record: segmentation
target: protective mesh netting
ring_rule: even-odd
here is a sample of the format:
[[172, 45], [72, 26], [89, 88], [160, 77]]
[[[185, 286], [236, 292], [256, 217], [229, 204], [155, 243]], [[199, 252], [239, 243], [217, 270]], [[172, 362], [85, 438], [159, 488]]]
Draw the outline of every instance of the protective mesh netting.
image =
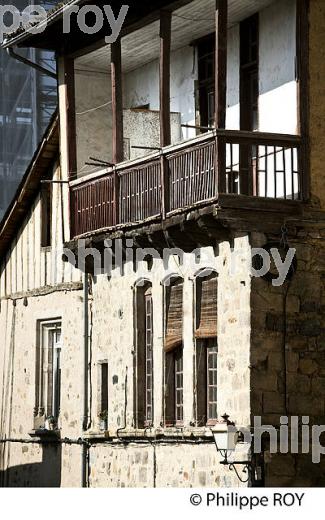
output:
[[[0, 220], [6, 210], [48, 124], [57, 104], [57, 93], [55, 80], [8, 56], [7, 51], [0, 49]], [[48, 69], [55, 71], [55, 62], [53, 53], [32, 49], [19, 49], [19, 53], [30, 60], [38, 63]], [[51, 10], [58, 0], [15, 0], [7, 3], [14, 5], [21, 11], [29, 4], [43, 5], [47, 10]]]

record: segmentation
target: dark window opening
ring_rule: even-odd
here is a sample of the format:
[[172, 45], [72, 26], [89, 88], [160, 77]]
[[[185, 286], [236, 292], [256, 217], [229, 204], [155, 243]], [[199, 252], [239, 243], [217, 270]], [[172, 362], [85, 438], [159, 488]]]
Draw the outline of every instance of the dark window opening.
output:
[[45, 183], [42, 185], [41, 196], [41, 247], [51, 247], [51, 237], [52, 215], [52, 205], [51, 200], [52, 194], [51, 183]]
[[203, 127], [214, 127], [215, 113], [215, 35], [213, 34], [203, 39], [197, 44], [198, 54], [198, 90], [199, 94], [198, 98], [199, 102], [200, 124]]
[[[246, 131], [258, 131], [259, 123], [258, 109], [259, 91], [259, 18], [257, 14], [245, 20], [240, 25], [240, 129]], [[256, 194], [256, 147], [248, 146], [240, 146], [240, 152], [239, 163], [241, 192], [244, 194]]]
[[99, 409], [100, 414], [107, 414], [108, 410], [108, 362], [104, 362], [100, 364], [100, 411]]
[[258, 40], [259, 36], [258, 23], [258, 13], [244, 21], [240, 25], [240, 124], [241, 130], [254, 131], [258, 129], [258, 105], [259, 91], [258, 78], [259, 74], [258, 67], [258, 56], [259, 50]]

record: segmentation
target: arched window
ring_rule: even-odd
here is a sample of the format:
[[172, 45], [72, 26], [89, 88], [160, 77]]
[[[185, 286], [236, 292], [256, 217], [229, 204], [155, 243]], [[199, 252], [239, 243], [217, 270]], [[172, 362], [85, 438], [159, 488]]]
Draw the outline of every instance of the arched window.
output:
[[218, 353], [217, 330], [217, 292], [218, 288], [217, 279], [217, 273], [208, 273], [206, 275], [202, 273], [196, 279], [195, 287], [196, 293], [196, 316], [195, 333], [196, 355], [196, 376], [195, 380], [196, 410], [196, 419], [197, 425], [202, 426], [212, 424], [217, 420], [217, 367]]
[[136, 427], [141, 428], [151, 426], [153, 422], [153, 312], [152, 285], [148, 282], [143, 285], [136, 288], [136, 359], [135, 382], [136, 394], [135, 407]]
[[165, 363], [165, 426], [178, 425], [183, 424], [183, 280], [179, 278], [175, 279], [171, 279], [169, 285], [165, 287], [165, 332], [164, 341]]

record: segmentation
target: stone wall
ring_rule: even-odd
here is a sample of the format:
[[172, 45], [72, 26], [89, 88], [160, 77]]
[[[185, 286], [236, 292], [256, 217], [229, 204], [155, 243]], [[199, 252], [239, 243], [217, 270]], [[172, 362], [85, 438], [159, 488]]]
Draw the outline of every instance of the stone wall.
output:
[[[200, 249], [200, 263], [194, 264], [194, 255], [185, 254], [181, 264], [176, 255], [169, 259], [167, 271], [163, 266], [162, 260], [154, 260], [153, 269], [149, 271], [145, 262], [141, 262], [137, 274], [133, 270], [133, 262], [123, 265], [123, 277], [117, 269], [111, 277], [99, 276], [95, 279], [92, 289], [92, 385], [95, 390], [98, 386], [99, 362], [108, 361], [108, 387], [109, 401], [108, 420], [109, 436], [104, 445], [100, 444], [97, 412], [99, 403], [97, 392], [93, 390], [91, 428], [87, 436], [91, 443], [89, 462], [91, 486], [172, 487], [207, 486], [236, 486], [241, 485], [235, 474], [219, 464], [220, 460], [208, 429], [193, 428], [194, 418], [194, 281], [201, 268], [212, 267], [218, 271], [218, 409], [219, 416], [227, 412], [236, 423], [248, 427], [250, 419], [250, 393], [249, 358], [250, 336], [250, 277], [248, 271], [240, 268], [240, 258], [247, 260], [250, 254], [249, 236], [245, 235], [219, 243], [215, 250], [211, 248]], [[184, 278], [183, 316], [184, 376], [184, 428], [163, 430], [163, 282], [171, 273]], [[134, 290], [136, 283], [143, 277], [152, 282], [154, 318], [153, 362], [154, 368], [154, 421], [148, 435], [134, 429], [133, 368], [135, 347], [134, 326]], [[231, 248], [239, 255], [239, 272], [232, 275]], [[236, 452], [235, 458], [247, 459], [250, 446], [243, 443]], [[131, 440], [136, 434], [140, 437], [138, 443]]]
[[[297, 271], [292, 280], [281, 287], [273, 287], [271, 283], [256, 278], [252, 280], [251, 310], [252, 314], [251, 361], [251, 385], [252, 421], [254, 416], [261, 416], [263, 425], [280, 426], [280, 416], [298, 416], [300, 433], [303, 416], [308, 416], [310, 425], [325, 425], [325, 345], [324, 341], [325, 319], [325, 257], [324, 226], [312, 229], [298, 230], [290, 240], [290, 247], [296, 248], [297, 263]], [[311, 453], [303, 455], [287, 454], [270, 455], [266, 453], [266, 485], [299, 486], [323, 485], [325, 481], [325, 464], [322, 458], [320, 464], [312, 464]], [[263, 235], [255, 235], [253, 239], [259, 247], [269, 240]], [[299, 447], [300, 454], [302, 447], [300, 438]]]
[[[229, 277], [231, 266], [231, 254], [230, 247], [234, 246], [235, 251], [247, 256], [250, 250], [248, 237], [236, 237], [233, 244], [225, 241], [219, 244], [217, 256], [210, 247], [201, 251], [201, 259], [199, 265], [193, 262], [194, 255], [185, 254], [183, 265], [179, 264], [177, 257], [171, 257], [166, 272], [162, 260], [155, 260], [151, 273], [143, 262], [141, 273], [134, 273], [132, 261], [125, 265], [123, 277], [117, 269], [109, 280], [104, 276], [98, 276], [93, 286], [92, 321], [93, 332], [92, 347], [92, 380], [95, 389], [97, 387], [98, 365], [101, 361], [108, 360], [109, 368], [109, 395], [110, 405], [108, 422], [113, 432], [122, 426], [133, 427], [133, 358], [135, 349], [134, 328], [134, 289], [136, 282], [144, 276], [152, 282], [154, 317], [154, 344], [153, 348], [154, 364], [154, 426], [159, 427], [163, 419], [162, 403], [163, 341], [163, 280], [171, 274], [183, 277], [184, 281], [183, 316], [184, 360], [184, 425], [188, 426], [193, 420], [193, 390], [194, 326], [194, 295], [195, 275], [203, 268], [212, 266], [218, 271], [218, 358], [220, 365], [218, 385], [219, 391], [219, 411], [221, 415], [226, 412], [243, 426], [248, 425], [250, 416], [249, 385], [250, 311], [249, 307], [250, 279], [248, 271], [244, 272], [240, 269], [238, 274]], [[92, 424], [96, 425], [97, 396], [94, 391], [92, 409], [93, 413]], [[125, 425], [124, 420], [125, 384], [127, 384], [127, 416]]]
[[[90, 378], [89, 457], [89, 486], [156, 487], [177, 486], [236, 486], [240, 484], [234, 473], [219, 464], [219, 458], [208, 429], [194, 428], [194, 327], [194, 276], [204, 267], [214, 267], [218, 272], [218, 414], [228, 413], [239, 427], [250, 427], [258, 415], [263, 425], [280, 426], [280, 416], [299, 416], [310, 416], [310, 424], [325, 424], [325, 360], [324, 331], [325, 296], [325, 226], [319, 225], [292, 228], [289, 238], [290, 246], [297, 249], [297, 271], [291, 281], [278, 288], [261, 278], [251, 278], [248, 265], [252, 247], [263, 246], [270, 238], [260, 233], [243, 234], [219, 243], [217, 247], [200, 249], [200, 261], [194, 265], [192, 256], [186, 254], [181, 264], [175, 256], [169, 259], [167, 274], [160, 260], [155, 260], [150, 271], [145, 261], [141, 263], [142, 272], [134, 273], [132, 261], [123, 265], [123, 275], [116, 269], [110, 278], [103, 274], [94, 279], [90, 299], [91, 333]], [[18, 439], [30, 439], [29, 433], [33, 427], [33, 411], [35, 404], [35, 378], [37, 321], [61, 317], [63, 332], [62, 367], [61, 438], [76, 440], [81, 436], [83, 297], [79, 289], [1, 302], [0, 324], [1, 436]], [[168, 273], [182, 275], [184, 280], [184, 429], [163, 429], [163, 281]], [[8, 485], [80, 486], [81, 464], [81, 446], [69, 445], [42, 447], [36, 444], [9, 443], [0, 448], [2, 477]], [[154, 309], [154, 423], [149, 433], [135, 430], [133, 393], [134, 319], [134, 287], [140, 276], [152, 280]], [[266, 486], [323, 485], [325, 478], [325, 463], [313, 464], [310, 455], [272, 454], [265, 443]], [[100, 433], [97, 414], [99, 408], [98, 383], [99, 363], [105, 360], [109, 363], [109, 402], [108, 433]], [[247, 459], [249, 444], [239, 444], [235, 454], [236, 458]]]
[[[0, 438], [32, 441], [30, 434], [34, 427], [37, 326], [38, 320], [61, 319], [63, 343], [62, 350], [61, 394], [61, 411], [59, 424], [62, 438], [78, 439], [81, 434], [81, 406], [82, 384], [81, 370], [83, 338], [82, 317], [82, 290], [67, 290], [42, 296], [32, 296], [25, 300], [2, 300], [0, 316], [0, 419]], [[0, 471], [5, 482], [11, 486], [80, 486], [80, 464], [81, 458], [79, 446], [43, 446], [13, 442], [0, 445]]]
[[325, 47], [319, 43], [324, 41], [325, 27], [325, 3], [321, 0], [310, 0], [310, 61], [309, 66], [310, 88], [310, 119], [311, 169], [311, 191], [314, 202], [324, 208], [325, 204], [324, 160], [325, 134], [324, 124], [325, 118], [325, 106], [324, 102], [325, 92]]
[[234, 473], [230, 471], [219, 463], [220, 460], [214, 444], [209, 443], [187, 444], [181, 441], [174, 443], [162, 443], [155, 445], [151, 445], [147, 442], [116, 446], [112, 444], [108, 446], [98, 445], [90, 449], [89, 462], [90, 473], [89, 478], [90, 487], [170, 487], [174, 488], [181, 487], [237, 487], [246, 485], [240, 483]]

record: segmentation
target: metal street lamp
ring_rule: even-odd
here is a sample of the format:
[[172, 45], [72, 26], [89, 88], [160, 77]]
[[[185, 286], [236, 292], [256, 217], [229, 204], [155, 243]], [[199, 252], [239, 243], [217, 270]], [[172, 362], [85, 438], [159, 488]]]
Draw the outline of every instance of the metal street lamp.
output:
[[223, 421], [217, 422], [211, 429], [217, 450], [223, 458], [220, 464], [228, 466], [230, 470], [234, 470], [239, 480], [244, 483], [249, 482], [249, 474], [247, 479], [242, 479], [237, 470], [236, 465], [240, 465], [244, 466], [243, 473], [247, 473], [251, 469], [252, 463], [251, 461], [229, 461], [228, 457], [235, 452], [237, 442], [238, 442], [240, 434], [233, 422], [229, 421], [229, 416], [225, 413], [222, 417]]

